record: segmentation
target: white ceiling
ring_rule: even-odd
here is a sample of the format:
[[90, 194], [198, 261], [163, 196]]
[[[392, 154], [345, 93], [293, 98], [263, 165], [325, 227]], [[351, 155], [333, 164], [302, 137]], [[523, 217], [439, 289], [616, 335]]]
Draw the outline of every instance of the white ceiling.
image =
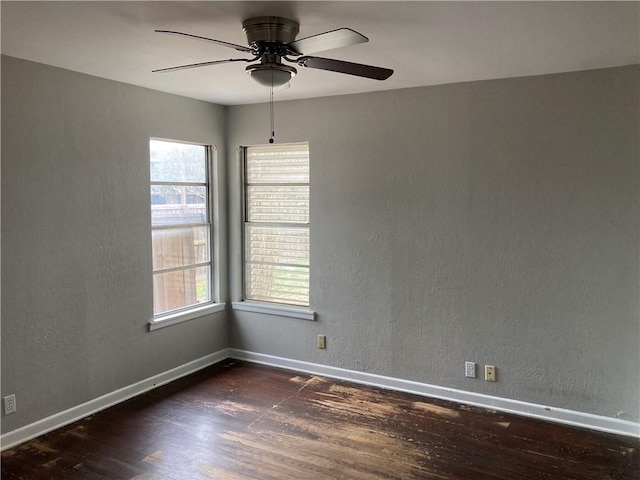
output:
[[383, 82], [300, 67], [289, 88], [276, 89], [275, 100], [295, 99], [478, 80], [581, 70], [640, 63], [640, 2], [421, 2], [378, 1], [206, 2], [138, 2], [116, 1], [23, 2], [1, 1], [1, 49], [4, 54], [110, 79], [225, 105], [267, 102], [269, 90], [257, 84], [244, 73], [245, 63], [233, 63], [167, 73], [150, 73], [153, 69], [198, 62], [243, 56], [238, 52], [215, 44], [155, 33], [154, 29], [175, 30], [244, 45], [247, 40], [240, 24], [245, 18], [272, 15], [293, 18], [300, 22], [300, 38], [342, 27], [349, 27], [369, 37], [371, 42], [316, 54], [322, 56], [395, 69], [391, 78]]

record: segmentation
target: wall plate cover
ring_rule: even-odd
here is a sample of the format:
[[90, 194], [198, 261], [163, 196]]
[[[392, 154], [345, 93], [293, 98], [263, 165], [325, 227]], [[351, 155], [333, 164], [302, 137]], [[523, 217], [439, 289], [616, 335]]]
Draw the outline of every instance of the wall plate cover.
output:
[[495, 382], [496, 380], [496, 367], [492, 365], [485, 365], [485, 380], [488, 381]]

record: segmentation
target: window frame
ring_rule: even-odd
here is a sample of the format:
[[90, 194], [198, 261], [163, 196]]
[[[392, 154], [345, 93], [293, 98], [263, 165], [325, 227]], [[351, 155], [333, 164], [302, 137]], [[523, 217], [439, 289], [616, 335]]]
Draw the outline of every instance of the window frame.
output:
[[[206, 189], [207, 223], [197, 225], [208, 227], [208, 242], [207, 246], [209, 259], [205, 264], [209, 269], [208, 287], [209, 291], [209, 298], [207, 302], [198, 303], [153, 315], [149, 323], [149, 331], [177, 324], [214, 313], [225, 311], [225, 303], [220, 301], [219, 255], [217, 250], [219, 243], [218, 233], [219, 213], [216, 209], [220, 203], [218, 198], [219, 190], [217, 170], [217, 150], [215, 145], [156, 137], [150, 137], [148, 146], [152, 140], [203, 147], [205, 152]], [[180, 184], [201, 183], [199, 182], [182, 182], [152, 181], [149, 174], [149, 189], [154, 185], [169, 184], [173, 185]], [[153, 243], [153, 233], [155, 229], [151, 220], [150, 225], [150, 238]], [[177, 224], [176, 227], [190, 227], [194, 224]], [[150, 166], [151, 153], [149, 146], [147, 158]], [[152, 264], [151, 279], [156, 274]], [[152, 204], [149, 199], [149, 211], [151, 215]], [[200, 264], [195, 264], [181, 270], [185, 270]], [[156, 230], [168, 229], [166, 227], [161, 227]], [[154, 294], [152, 287], [152, 303]]]
[[[253, 145], [240, 147], [238, 151], [240, 193], [239, 244], [240, 257], [238, 263], [240, 275], [239, 276], [240, 282], [238, 294], [239, 300], [232, 302], [233, 310], [242, 311], [287, 317], [313, 321], [316, 320], [316, 313], [311, 308], [311, 296], [309, 293], [309, 304], [305, 306], [276, 302], [247, 299], [246, 259], [247, 251], [247, 240], [246, 235], [247, 225], [253, 223], [248, 221], [248, 214], [247, 197], [248, 191], [247, 178], [247, 170], [248, 150], [253, 147], [268, 147], [272, 145]], [[309, 215], [309, 221], [305, 224], [300, 223], [280, 224], [286, 227], [306, 225], [310, 236], [311, 228], [311, 220]], [[308, 142], [292, 142], [281, 145], [305, 145], [310, 153], [310, 146]], [[311, 282], [311, 252], [309, 252], [309, 291]], [[253, 222], [254, 225], [261, 225], [261, 222]], [[264, 226], [278, 224], [277, 221]], [[310, 178], [309, 180], [309, 192], [310, 190]]]

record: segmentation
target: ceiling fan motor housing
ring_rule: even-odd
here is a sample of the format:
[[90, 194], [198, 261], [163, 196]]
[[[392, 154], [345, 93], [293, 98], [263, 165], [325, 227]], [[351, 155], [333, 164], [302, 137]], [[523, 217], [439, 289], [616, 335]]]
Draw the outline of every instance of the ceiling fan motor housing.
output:
[[294, 20], [281, 17], [271, 16], [265, 16], [246, 19], [243, 23], [243, 29], [246, 34], [249, 46], [265, 42], [272, 43], [280, 43], [285, 45], [294, 41], [299, 32], [299, 23]]

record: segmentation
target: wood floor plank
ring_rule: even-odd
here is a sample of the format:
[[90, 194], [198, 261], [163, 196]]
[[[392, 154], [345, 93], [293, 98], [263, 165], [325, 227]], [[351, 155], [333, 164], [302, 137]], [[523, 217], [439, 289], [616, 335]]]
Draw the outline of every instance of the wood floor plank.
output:
[[429, 398], [237, 361], [225, 361], [2, 453], [2, 480], [80, 479], [85, 480], [121, 479], [126, 480], [372, 479], [571, 480], [640, 480], [640, 439], [586, 430]]

